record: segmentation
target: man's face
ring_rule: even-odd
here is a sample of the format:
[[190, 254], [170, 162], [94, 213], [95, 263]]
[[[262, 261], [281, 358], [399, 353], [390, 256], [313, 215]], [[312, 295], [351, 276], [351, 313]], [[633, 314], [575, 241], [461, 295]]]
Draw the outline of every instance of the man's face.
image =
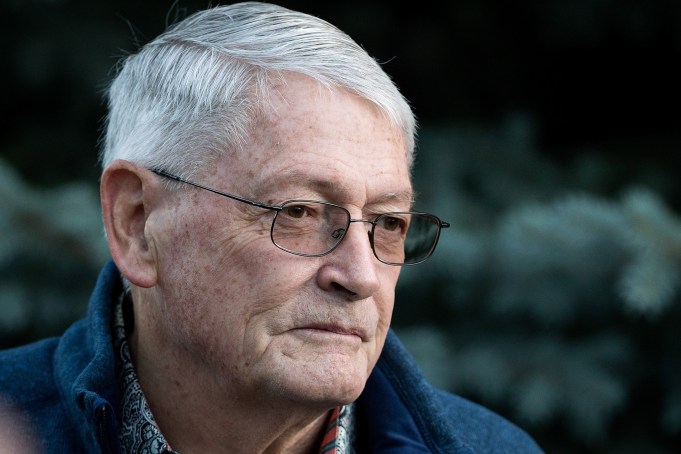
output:
[[[196, 377], [210, 376], [214, 387], [227, 394], [332, 406], [357, 399], [381, 352], [390, 323], [399, 268], [380, 263], [373, 254], [368, 237], [369, 223], [352, 223], [340, 247], [324, 257], [300, 257], [275, 248], [269, 236], [274, 213], [188, 186], [176, 191], [168, 191], [166, 208], [149, 219], [148, 229], [158, 261], [158, 284], [146, 295], [153, 295], [155, 318], [151, 329], [156, 342], [176, 358], [178, 371]], [[411, 187], [403, 137], [373, 106], [346, 92], [331, 92], [302, 77], [292, 77], [273, 90], [270, 114], [260, 120], [244, 149], [221, 159], [215, 168], [196, 180], [205, 185], [273, 205], [292, 199], [322, 200], [342, 205], [349, 210], [353, 219], [375, 217], [380, 213], [410, 209]]]

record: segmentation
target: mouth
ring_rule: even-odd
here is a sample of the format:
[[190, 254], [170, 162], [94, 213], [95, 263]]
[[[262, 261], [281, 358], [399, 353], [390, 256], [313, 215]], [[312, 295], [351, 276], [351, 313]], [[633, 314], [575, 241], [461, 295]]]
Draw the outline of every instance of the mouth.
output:
[[360, 328], [354, 327], [348, 327], [331, 324], [314, 324], [312, 325], [306, 325], [295, 329], [298, 331], [305, 332], [315, 336], [341, 336], [349, 339], [356, 338], [364, 342], [369, 337], [366, 331]]

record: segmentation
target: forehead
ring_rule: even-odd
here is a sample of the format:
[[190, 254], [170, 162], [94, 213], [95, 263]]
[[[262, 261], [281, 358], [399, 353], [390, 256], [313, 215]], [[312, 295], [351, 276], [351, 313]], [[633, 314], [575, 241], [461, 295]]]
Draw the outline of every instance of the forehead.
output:
[[266, 195], [271, 191], [294, 190], [304, 188], [323, 195], [331, 195], [349, 203], [367, 203], [374, 199], [397, 194], [402, 198], [411, 198], [411, 187], [405, 141], [401, 129], [393, 126], [373, 104], [345, 90], [327, 88], [304, 76], [290, 76], [285, 82], [273, 86], [265, 109], [253, 129], [249, 144], [235, 157], [230, 174], [239, 173], [250, 177], [249, 185], [253, 193]]

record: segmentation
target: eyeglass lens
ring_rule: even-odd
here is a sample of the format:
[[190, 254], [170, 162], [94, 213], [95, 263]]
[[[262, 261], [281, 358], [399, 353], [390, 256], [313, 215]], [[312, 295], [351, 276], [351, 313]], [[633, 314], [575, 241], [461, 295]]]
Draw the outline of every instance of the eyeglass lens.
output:
[[[307, 201], [291, 201], [285, 203], [274, 219], [271, 233], [273, 242], [279, 247], [295, 254], [312, 256], [326, 254], [335, 248], [342, 240], [351, 221], [349, 212], [342, 207], [321, 202]], [[440, 223], [435, 216], [416, 213], [390, 213], [379, 216], [373, 223], [372, 247], [377, 258], [387, 264], [412, 264], [421, 262], [430, 256], [439, 237]]]

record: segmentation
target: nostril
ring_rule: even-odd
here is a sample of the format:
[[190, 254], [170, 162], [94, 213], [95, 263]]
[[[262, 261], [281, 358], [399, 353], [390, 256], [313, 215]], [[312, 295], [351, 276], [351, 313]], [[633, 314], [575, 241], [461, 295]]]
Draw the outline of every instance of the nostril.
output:
[[336, 282], [334, 282], [330, 285], [332, 286], [334, 290], [338, 291], [340, 293], [344, 293], [348, 295], [350, 297], [354, 297], [357, 295], [356, 293], [351, 291], [342, 285]]

